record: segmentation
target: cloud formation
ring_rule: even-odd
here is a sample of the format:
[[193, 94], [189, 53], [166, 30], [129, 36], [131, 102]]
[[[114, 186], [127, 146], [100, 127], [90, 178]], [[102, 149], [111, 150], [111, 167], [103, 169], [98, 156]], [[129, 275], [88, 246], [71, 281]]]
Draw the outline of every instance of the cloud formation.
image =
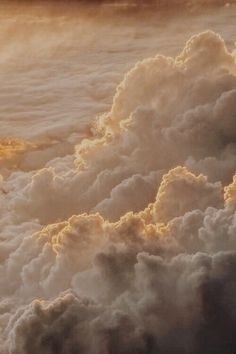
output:
[[[127, 74], [117, 89], [110, 112], [99, 117], [92, 129], [93, 137], [84, 140], [75, 147], [75, 168], [73, 164], [73, 157], [69, 156], [48, 163], [44, 169], [22, 175], [20, 185], [17, 175], [12, 174], [4, 188], [9, 191], [5, 198], [9, 200], [13, 213], [17, 215], [18, 219], [25, 222], [37, 217], [42, 225], [67, 218], [74, 214], [93, 211], [101, 213], [104, 217], [114, 221], [130, 210], [139, 211], [154, 200], [163, 175], [178, 165], [184, 165], [195, 173], [202, 173], [207, 176], [210, 182], [222, 181], [223, 185], [230, 183], [236, 167], [235, 156], [235, 101], [236, 91], [235, 58], [226, 48], [223, 40], [213, 32], [206, 32], [190, 38], [181, 54], [174, 58], [159, 56], [140, 62]], [[17, 187], [17, 196], [14, 194]]]
[[138, 63], [127, 74], [117, 89], [110, 112], [99, 117], [91, 130], [91, 138], [84, 140], [75, 147], [75, 156], [67, 156], [49, 161], [45, 168], [29, 172], [16, 171], [0, 181], [1, 242], [0, 247], [0, 348], [2, 354], [57, 354], [82, 353], [149, 354], [153, 353], [192, 354], [234, 354], [236, 347], [234, 331], [236, 320], [236, 283], [236, 175], [235, 146], [236, 92], [236, 57], [227, 49], [223, 40], [219, 35], [209, 31], [192, 37], [177, 58], [157, 56]]
[[[99, 214], [74, 216], [66, 222], [49, 226], [34, 235], [24, 239], [5, 266], [5, 275], [11, 285], [15, 282], [15, 290], [11, 289], [7, 295], [12, 299], [24, 299], [23, 304], [8, 317], [9, 322], [4, 332], [9, 353], [61, 353], [79, 352], [84, 353], [155, 353], [178, 352], [190, 353], [233, 352], [236, 344], [234, 335], [235, 313], [235, 270], [236, 261], [235, 244], [235, 196], [232, 192], [235, 188], [235, 180], [225, 191], [225, 203], [221, 200], [221, 207], [205, 206], [202, 211], [197, 205], [191, 207], [173, 219], [171, 207], [168, 224], [155, 222], [158, 217], [158, 200], [141, 214], [129, 213], [114, 224], [103, 220]], [[179, 188], [183, 193], [177, 202], [185, 204], [185, 188], [186, 179], [192, 180], [188, 187], [192, 189], [193, 195], [197, 187], [202, 194], [207, 188], [209, 206], [215, 198], [215, 186], [201, 176], [194, 176], [184, 169], [177, 168]], [[172, 204], [168, 196], [168, 188], [166, 181], [172, 173], [177, 176], [176, 170], [172, 170], [163, 180], [162, 193], [167, 189], [166, 198], [163, 202]], [[24, 304], [26, 298], [34, 298], [37, 296], [51, 301], [34, 300], [29, 304]], [[14, 305], [5, 300], [5, 308], [13, 309]]]

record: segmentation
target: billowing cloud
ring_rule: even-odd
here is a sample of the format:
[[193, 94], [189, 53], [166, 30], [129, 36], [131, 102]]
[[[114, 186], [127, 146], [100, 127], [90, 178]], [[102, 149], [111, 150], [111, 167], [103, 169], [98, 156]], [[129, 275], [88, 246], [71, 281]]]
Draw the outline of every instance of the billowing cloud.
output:
[[100, 117], [94, 126], [92, 138], [83, 141], [76, 146], [75, 167], [70, 156], [54, 161], [41, 170], [23, 175], [16, 196], [14, 186], [20, 182], [13, 174], [4, 187], [10, 191], [6, 197], [19, 220], [26, 221], [36, 218], [43, 224], [65, 219], [74, 214], [92, 211], [99, 212], [110, 220], [116, 220], [129, 210], [138, 211], [154, 200], [162, 175], [178, 165], [185, 165], [194, 173], [202, 173], [208, 176], [210, 182], [221, 181], [224, 185], [229, 183], [236, 168], [235, 155], [235, 114], [236, 70], [235, 57], [226, 48], [223, 40], [213, 32], [205, 32], [190, 39], [181, 54], [174, 59], [169, 57], [157, 56], [139, 63], [128, 73], [117, 89], [110, 112]]
[[[85, 215], [75, 216], [66, 222], [49, 226], [32, 237], [25, 238], [5, 266], [5, 273], [11, 285], [11, 291], [8, 296], [22, 299], [22, 305], [4, 304], [13, 312], [4, 333], [6, 339], [5, 344], [11, 353], [57, 353], [79, 352], [84, 353], [128, 353], [132, 352], [143, 353], [161, 352], [211, 353], [213, 349], [217, 353], [224, 351], [233, 352], [236, 344], [234, 336], [235, 312], [235, 273], [236, 269], [235, 208], [229, 202], [226, 191], [226, 202], [221, 208], [207, 207], [203, 210], [190, 208], [166, 224], [155, 223], [144, 214], [127, 214], [116, 224], [105, 221], [98, 215]], [[184, 169], [178, 169], [178, 175], [185, 183], [179, 186], [183, 193], [180, 203], [185, 199], [186, 176], [192, 179], [188, 188], [192, 188], [193, 194], [196, 187], [209, 198], [209, 206], [215, 194], [215, 186], [202, 177], [192, 175]], [[167, 190], [165, 203], [170, 203], [170, 217], [172, 217], [171, 202], [168, 196], [168, 187], [165, 182], [174, 171], [163, 178], [162, 191], [165, 199], [165, 185]], [[158, 200], [148, 207], [150, 215], [157, 213]], [[24, 300], [37, 297], [51, 300], [34, 300], [29, 304]], [[17, 269], [10, 271], [17, 261]], [[20, 267], [20, 257], [24, 259]], [[15, 291], [12, 285], [15, 278]], [[17, 305], [17, 312], [13, 310]], [[56, 294], [61, 291], [60, 297]]]
[[109, 113], [99, 116], [91, 131], [91, 137], [76, 145], [74, 154], [51, 160], [43, 168], [36, 171], [13, 171], [0, 180], [1, 241], [0, 246], [0, 348], [2, 354], [114, 353], [121, 354], [136, 353], [211, 354], [234, 353], [236, 348], [234, 330], [236, 322], [235, 285], [236, 265], [236, 179], [235, 174], [236, 67], [235, 56], [226, 47], [222, 37], [208, 30], [191, 38], [181, 53], [174, 58], [159, 55], [138, 63], [126, 75], [118, 87]]

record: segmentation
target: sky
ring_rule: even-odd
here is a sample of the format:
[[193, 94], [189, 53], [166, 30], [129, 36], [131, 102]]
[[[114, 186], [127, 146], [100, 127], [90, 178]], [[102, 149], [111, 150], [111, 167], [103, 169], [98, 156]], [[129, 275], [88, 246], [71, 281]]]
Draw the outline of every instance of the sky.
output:
[[236, 112], [236, 68], [235, 27], [236, 9], [234, 2], [214, 1], [177, 1], [160, 3], [153, 7], [127, 5], [85, 4], [66, 2], [2, 2], [0, 6], [0, 74], [1, 78], [0, 99], [0, 354], [234, 354], [236, 349], [235, 329], [236, 319]]

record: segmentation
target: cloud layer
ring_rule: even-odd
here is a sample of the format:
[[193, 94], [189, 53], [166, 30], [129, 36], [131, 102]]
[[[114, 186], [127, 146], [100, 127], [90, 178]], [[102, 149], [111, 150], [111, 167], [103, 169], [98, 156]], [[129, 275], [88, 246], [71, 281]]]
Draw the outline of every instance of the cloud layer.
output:
[[[65, 353], [195, 353], [220, 353], [224, 352], [231, 353], [235, 350], [234, 324], [236, 319], [235, 304], [236, 241], [235, 236], [235, 181], [225, 189], [225, 201], [220, 186], [209, 183], [205, 177], [193, 175], [184, 168], [178, 167], [167, 174], [163, 180], [160, 193], [155, 203], [139, 214], [128, 213], [115, 223], [104, 221], [99, 214], [74, 216], [66, 222], [49, 226], [31, 236], [25, 237], [15, 251], [11, 253], [1, 275], [3, 285], [8, 280], [9, 288], [5, 288], [2, 309], [6, 313], [0, 319], [7, 324], [3, 334], [9, 353]], [[174, 178], [178, 196], [173, 195], [176, 207], [176, 216], [173, 218], [173, 201], [169, 199], [169, 195]], [[195, 195], [196, 190], [206, 198], [201, 206]], [[161, 205], [165, 205], [167, 223], [156, 222], [163, 219]], [[27, 305], [27, 299], [41, 298]], [[187, 188], [188, 193], [187, 208], [185, 196]], [[170, 204], [170, 215], [166, 208]]]
[[[179, 55], [174, 58], [159, 55], [138, 63], [127, 74], [117, 88], [110, 112], [99, 117], [91, 130], [91, 137], [84, 140], [75, 147], [75, 154], [52, 160], [42, 169], [29, 172], [17, 171], [0, 180], [1, 241], [0, 246], [0, 348], [2, 354], [70, 354], [74, 353], [95, 354], [141, 354], [150, 353], [195, 354], [234, 354], [236, 347], [234, 331], [236, 320], [236, 282], [236, 176], [235, 144], [236, 132], [236, 56], [227, 49], [222, 38], [213, 32], [209, 31], [192, 37]], [[25, 148], [23, 141], [10, 147], [9, 154], [19, 146]]]
[[18, 220], [26, 222], [36, 218], [43, 224], [65, 219], [72, 215], [90, 211], [101, 213], [104, 217], [114, 221], [130, 210], [138, 211], [154, 200], [162, 175], [178, 165], [184, 165], [195, 173], [202, 173], [208, 177], [210, 182], [222, 181], [223, 185], [230, 183], [236, 167], [235, 156], [235, 103], [236, 91], [235, 58], [226, 48], [222, 39], [211, 31], [190, 38], [181, 54], [174, 59], [169, 57], [157, 56], [139, 63], [127, 74], [117, 89], [110, 112], [100, 117], [95, 123], [92, 129], [93, 137], [82, 141], [76, 148], [74, 168], [72, 156], [54, 160], [48, 163], [45, 168], [36, 172], [22, 174], [20, 179], [17, 173], [12, 175], [3, 185], [8, 192], [5, 197], [10, 204], [12, 212], [17, 216]]

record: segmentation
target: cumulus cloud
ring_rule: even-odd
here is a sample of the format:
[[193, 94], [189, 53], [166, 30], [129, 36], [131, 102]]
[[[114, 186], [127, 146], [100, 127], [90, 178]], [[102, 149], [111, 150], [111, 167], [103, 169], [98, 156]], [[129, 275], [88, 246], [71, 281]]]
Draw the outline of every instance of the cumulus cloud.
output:
[[91, 130], [91, 137], [76, 145], [74, 156], [66, 156], [49, 161], [43, 169], [28, 172], [16, 171], [0, 181], [1, 194], [0, 205], [2, 233], [0, 247], [0, 348], [2, 354], [115, 353], [120, 354], [139, 353], [234, 354], [236, 346], [234, 331], [236, 322], [235, 285], [236, 263], [236, 236], [235, 117], [236, 67], [235, 56], [227, 49], [223, 40], [219, 35], [209, 31], [192, 37], [177, 58], [157, 56], [138, 63], [128, 72], [116, 91], [110, 112], [99, 117]]
[[[92, 130], [93, 137], [84, 140], [75, 147], [75, 168], [70, 157], [47, 163], [44, 169], [24, 175], [21, 185], [17, 189], [17, 194], [9, 192], [6, 197], [19, 220], [28, 221], [33, 218], [38, 218], [41, 224], [45, 224], [67, 218], [74, 214], [93, 211], [98, 212], [110, 220], [118, 220], [125, 212], [132, 210], [136, 212], [141, 210], [154, 200], [162, 175], [178, 165], [184, 165], [197, 174], [202, 173], [208, 177], [210, 182], [222, 181], [223, 185], [229, 184], [236, 167], [235, 158], [235, 117], [236, 67], [234, 55], [228, 51], [222, 38], [214, 33], [209, 31], [193, 37], [188, 41], [182, 53], [175, 58], [160, 56], [145, 60], [137, 64], [125, 77], [117, 89], [110, 112], [99, 117]], [[11, 191], [11, 185], [17, 183], [13, 175], [6, 182], [5, 189]]]
[[[127, 214], [114, 224], [103, 220], [99, 215], [85, 215], [75, 216], [67, 222], [50, 226], [24, 241], [18, 249], [18, 254], [25, 257], [24, 263], [12, 276], [16, 279], [16, 272], [19, 274], [21, 289], [16, 283], [13, 297], [25, 296], [32, 299], [37, 295], [51, 301], [35, 300], [28, 304], [23, 304], [11, 316], [4, 332], [9, 353], [29, 353], [33, 351], [39, 353], [77, 352], [86, 353], [126, 353], [179, 352], [190, 353], [233, 352], [235, 348], [234, 324], [236, 320], [235, 303], [235, 267], [236, 263], [235, 244], [235, 208], [229, 205], [227, 190], [225, 205], [218, 209], [210, 206], [203, 210], [189, 208], [166, 224], [156, 223], [145, 218], [145, 214]], [[209, 206], [215, 193], [215, 184], [210, 185], [202, 176], [194, 176], [189, 173], [203, 194], [205, 189], [209, 190]], [[158, 201], [149, 206], [149, 213], [156, 213]], [[179, 169], [178, 173], [185, 179], [188, 172], [184, 169]], [[178, 187], [183, 190], [182, 201], [185, 197], [185, 185]], [[169, 177], [170, 173], [164, 177], [163, 183]], [[172, 204], [167, 194], [166, 202]], [[12, 258], [18, 259], [16, 253]], [[170, 207], [170, 218], [173, 213]], [[61, 290], [60, 296], [55, 295]]]

